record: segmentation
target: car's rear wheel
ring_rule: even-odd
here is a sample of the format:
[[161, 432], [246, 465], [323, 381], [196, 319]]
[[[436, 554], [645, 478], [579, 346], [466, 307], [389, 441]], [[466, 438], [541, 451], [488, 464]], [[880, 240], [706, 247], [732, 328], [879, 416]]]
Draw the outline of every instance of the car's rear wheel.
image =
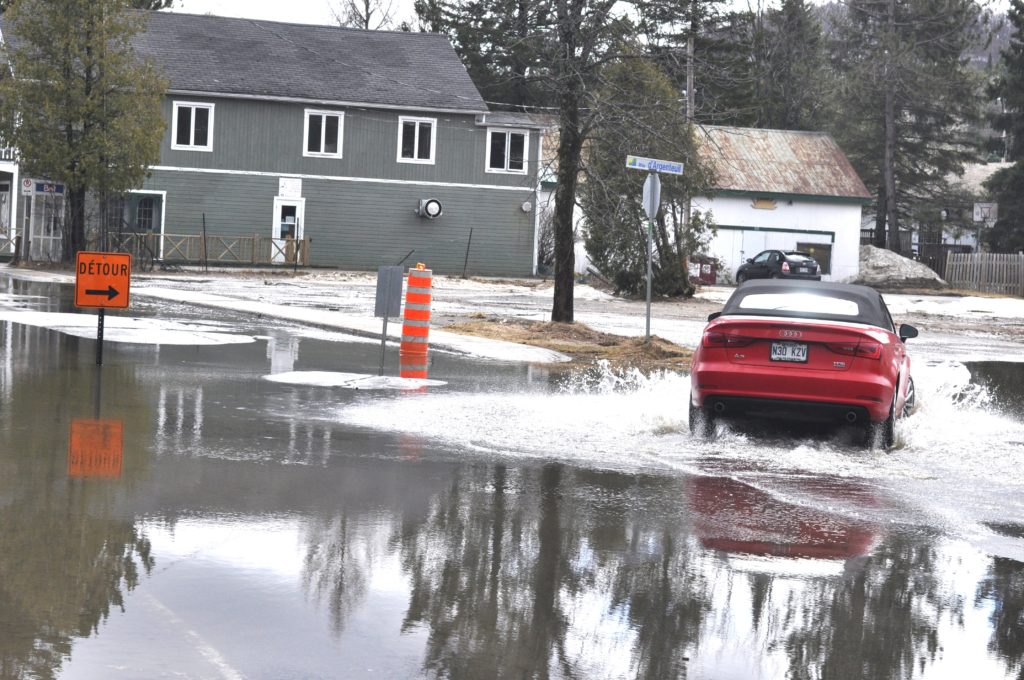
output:
[[703, 439], [709, 439], [714, 431], [714, 423], [712, 415], [705, 409], [694, 406], [691, 399], [689, 406], [689, 427], [691, 435]]
[[884, 421], [870, 423], [866, 430], [866, 445], [871, 448], [877, 443], [884, 449], [889, 449], [894, 445], [895, 441], [896, 403], [896, 395], [894, 391], [893, 399], [890, 407], [888, 416]]

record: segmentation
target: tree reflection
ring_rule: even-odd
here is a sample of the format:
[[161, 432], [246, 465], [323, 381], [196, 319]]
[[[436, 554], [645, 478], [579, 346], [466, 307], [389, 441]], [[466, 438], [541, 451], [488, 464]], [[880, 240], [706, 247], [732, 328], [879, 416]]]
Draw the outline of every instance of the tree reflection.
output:
[[1018, 679], [1024, 680], [1024, 564], [1008, 558], [994, 557], [987, 576], [979, 585], [977, 600], [990, 600], [994, 607], [990, 618], [993, 627], [992, 637], [989, 643], [989, 649], [999, 655], [1005, 662], [1010, 673], [1016, 673]]
[[[48, 679], [58, 675], [62, 664], [72, 650], [72, 639], [94, 634], [113, 608], [124, 608], [125, 594], [138, 584], [141, 572], [153, 567], [150, 543], [130, 519], [116, 518], [114, 506], [126, 479], [117, 482], [68, 479], [68, 438], [69, 404], [81, 404], [91, 412], [94, 395], [92, 382], [72, 372], [48, 372], [41, 370], [18, 372], [27, 381], [7, 386], [12, 397], [0, 404], [0, 620], [0, 679]], [[39, 346], [40, 353], [65, 341], [36, 328], [19, 331]], [[118, 380], [115, 384], [127, 386], [129, 393], [115, 396], [129, 400], [136, 396], [129, 381]]]

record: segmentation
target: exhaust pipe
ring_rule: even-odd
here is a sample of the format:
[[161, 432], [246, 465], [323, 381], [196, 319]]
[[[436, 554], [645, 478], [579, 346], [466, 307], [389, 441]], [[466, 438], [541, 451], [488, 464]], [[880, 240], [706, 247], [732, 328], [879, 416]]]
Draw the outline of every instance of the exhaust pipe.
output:
[[853, 411], [849, 411], [845, 414], [845, 418], [848, 423], [854, 423], [857, 421], [858, 417], [857, 413]]
[[714, 403], [713, 409], [716, 414], [721, 414], [725, 412], [726, 408], [725, 404], [719, 401]]

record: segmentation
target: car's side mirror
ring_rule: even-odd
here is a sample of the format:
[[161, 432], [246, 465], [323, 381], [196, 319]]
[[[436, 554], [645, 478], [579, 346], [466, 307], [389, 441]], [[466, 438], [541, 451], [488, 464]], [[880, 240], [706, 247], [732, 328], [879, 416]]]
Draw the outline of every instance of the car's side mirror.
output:
[[751, 264], [753, 263], [753, 258], [747, 258], [746, 263]]
[[909, 324], [901, 324], [898, 333], [901, 341], [905, 341], [909, 339], [918, 337], [918, 330], [913, 326]]
[[707, 321], [709, 322], [714, 320], [721, 316], [722, 313], [723, 312], [720, 311], [709, 314]]

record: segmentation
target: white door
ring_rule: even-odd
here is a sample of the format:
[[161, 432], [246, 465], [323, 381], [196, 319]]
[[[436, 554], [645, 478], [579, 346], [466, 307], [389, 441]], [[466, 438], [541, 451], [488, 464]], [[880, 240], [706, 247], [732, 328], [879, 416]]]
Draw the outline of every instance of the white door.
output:
[[299, 242], [303, 236], [304, 199], [275, 197], [274, 202], [274, 218], [272, 230], [271, 263], [291, 264], [295, 263], [299, 253]]
[[65, 203], [63, 194], [54, 192], [37, 192], [31, 198], [30, 223], [30, 259], [34, 261], [48, 261], [55, 262], [60, 261], [63, 254], [62, 246], [65, 217]]

